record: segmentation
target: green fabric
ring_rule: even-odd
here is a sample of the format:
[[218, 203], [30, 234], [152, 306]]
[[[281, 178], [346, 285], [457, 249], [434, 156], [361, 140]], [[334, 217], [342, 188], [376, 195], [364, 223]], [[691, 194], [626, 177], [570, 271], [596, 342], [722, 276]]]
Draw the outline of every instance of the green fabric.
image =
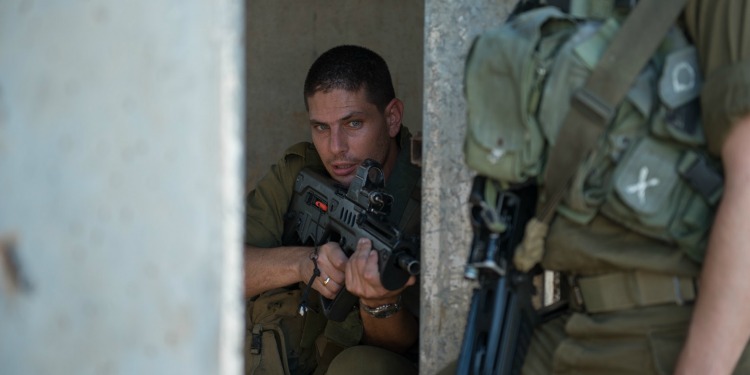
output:
[[750, 112], [750, 21], [750, 3], [746, 1], [720, 0], [693, 0], [688, 4], [684, 19], [685, 26], [694, 41], [699, 52], [699, 58], [706, 80], [701, 97], [703, 111], [702, 115], [710, 150], [718, 155], [725, 139], [732, 125], [732, 120]]
[[316, 367], [315, 352], [312, 342], [303, 338], [304, 326], [315, 321], [320, 322], [325, 319], [321, 314], [311, 311], [304, 317], [300, 316], [297, 311], [301, 290], [276, 289], [261, 295], [257, 300], [248, 302], [246, 309], [246, 337], [244, 349], [246, 374], [308, 374]]
[[[595, 190], [590, 190], [581, 206], [575, 206], [575, 199], [566, 201], [579, 216], [566, 214], [560, 215], [550, 229], [547, 252], [544, 265], [552, 269], [587, 274], [637, 269], [674, 275], [697, 276], [710, 225], [716, 197], [710, 197], [708, 205], [705, 199], [691, 199], [682, 204], [682, 210], [675, 220], [668, 223], [663, 216], [666, 206], [675, 206], [672, 202], [691, 188], [683, 187], [659, 199], [649, 193], [643, 203], [622, 192], [637, 179], [638, 167], [614, 172], [614, 178], [621, 178], [622, 182], [614, 189], [619, 198], [608, 201], [603, 210], [610, 219], [583, 215], [585, 207], [598, 199]], [[750, 6], [744, 1], [690, 1], [685, 12], [686, 29], [697, 43], [698, 59], [707, 75], [701, 94], [703, 120], [701, 124], [711, 151], [717, 154], [729, 129], [729, 120], [750, 112], [750, 29], [744, 21], [750, 17]], [[657, 164], [668, 158], [682, 160], [707, 147], [685, 136], [675, 135], [674, 129], [664, 123], [653, 123], [651, 130], [663, 138], [672, 138], [694, 148], [679, 155], [670, 155], [669, 151], [654, 151], [663, 147], [651, 141], [646, 142], [624, 157], [620, 164], [649, 165], [649, 177], [656, 176], [662, 186], [675, 181], [667, 171], [659, 172]], [[623, 227], [615, 222], [618, 214], [630, 209], [652, 213], [638, 220], [649, 220], [650, 233], [634, 234], [633, 225]], [[685, 247], [684, 253], [676, 253], [668, 242], [651, 241], [645, 234], [658, 238], [660, 230], [664, 239], [671, 239], [679, 245], [683, 241], [696, 244]], [[601, 174], [602, 186], [606, 186], [608, 174]], [[614, 144], [622, 141], [610, 134], [610, 141]], [[639, 121], [633, 121], [632, 130], [637, 131]], [[598, 177], [589, 175], [588, 186]], [[745, 35], [744, 39], [727, 35]], [[652, 203], [644, 204], [650, 198]]]
[[[294, 183], [299, 172], [306, 167], [310, 167], [325, 175], [328, 175], [312, 143], [302, 142], [292, 146], [284, 152], [284, 157], [271, 167], [270, 171], [261, 179], [253, 190], [248, 193], [245, 206], [245, 243], [252, 246], [268, 248], [281, 246], [284, 227], [283, 217], [287, 210], [293, 194]], [[386, 182], [386, 190], [394, 195], [394, 200], [389, 218], [395, 223], [400, 223], [412, 193], [421, 180], [421, 170], [410, 162], [410, 139], [411, 135], [408, 129], [403, 125], [398, 137], [400, 149], [396, 164], [389, 178]], [[410, 212], [409, 216], [418, 215], [420, 212]]]
[[345, 350], [334, 358], [328, 370], [327, 375], [381, 375], [385, 374], [394, 375], [414, 375], [418, 374], [418, 367], [403, 357], [389, 351], [376, 347], [375, 346], [356, 346]]
[[[283, 357], [290, 358], [289, 374], [308, 373], [310, 356], [313, 350], [307, 343], [312, 338], [324, 333], [329, 342], [334, 342], [344, 348], [355, 344], [361, 339], [362, 327], [357, 310], [353, 312], [343, 323], [331, 322], [320, 324], [318, 314], [308, 313], [304, 319], [295, 314], [300, 292], [296, 292], [297, 297], [282, 301], [274, 299], [270, 302], [273, 306], [267, 307], [267, 293], [262, 294], [254, 303], [264, 305], [263, 311], [271, 311], [278, 305], [293, 306], [296, 319], [290, 316], [279, 323], [275, 317], [264, 317], [264, 321], [274, 323], [275, 333], [264, 336], [269, 352], [263, 354], [265, 358], [251, 355], [247, 350], [249, 337], [246, 337], [246, 362], [257, 368], [256, 374], [274, 373], [274, 367], [284, 363]], [[310, 167], [323, 174], [328, 175], [312, 143], [300, 142], [286, 150], [282, 159], [272, 166], [270, 170], [246, 196], [245, 244], [253, 246], [268, 248], [281, 246], [284, 227], [283, 217], [287, 210], [291, 200], [296, 177], [303, 168]], [[403, 125], [397, 137], [400, 148], [394, 168], [386, 183], [385, 189], [394, 196], [389, 219], [400, 226], [407, 234], [419, 236], [421, 169], [411, 163], [411, 133]], [[399, 364], [407, 363], [407, 368], [414, 368], [417, 347], [409, 353], [410, 360], [405, 357], [385, 350], [377, 351], [373, 361], [383, 361], [387, 369], [402, 369]], [[403, 291], [402, 300], [408, 311], [419, 317], [419, 282]], [[339, 361], [336, 367], [343, 370], [350, 365], [362, 366], [361, 357], [359, 362]], [[286, 356], [269, 350], [276, 344], [287, 348]], [[297, 358], [304, 358], [299, 365], [290, 361]], [[246, 371], [252, 371], [250, 366], [246, 366]], [[395, 363], [397, 367], [388, 367]]]
[[687, 277], [676, 277], [660, 274], [636, 271], [634, 272], [619, 272], [609, 273], [597, 276], [583, 277], [576, 278], [576, 295], [580, 296], [585, 303], [585, 312], [592, 313], [609, 312], [656, 305], [675, 304], [682, 304], [692, 302], [696, 297], [694, 279]]
[[535, 117], [529, 114], [528, 110], [538, 105], [538, 87], [545, 77], [544, 68], [550, 65], [556, 51], [552, 49], [537, 48], [537, 43], [541, 44], [544, 25], [549, 25], [547, 29], [559, 27], [561, 31], [548, 38], [553, 46], [557, 46], [559, 40], [569, 36], [569, 30], [574, 29], [573, 21], [555, 8], [548, 7], [521, 14], [509, 26], [493, 29], [479, 36], [474, 42], [466, 63], [465, 86], [467, 103], [468, 123], [464, 147], [464, 155], [467, 165], [479, 173], [506, 183], [523, 182], [539, 174], [542, 167], [542, 155], [545, 145], [544, 135]]
[[[685, 172], [690, 161], [706, 157], [708, 166], [714, 164], [708, 154], [718, 155], [735, 118], [750, 114], [750, 4], [744, 0], [691, 0], [684, 13], [685, 37], [676, 29], [633, 86], [601, 144], [581, 166], [551, 226], [543, 266], [548, 269], [584, 276], [633, 271], [648, 272], [670, 279], [677, 275], [686, 279], [698, 277], [718, 195], [703, 196], [679, 172]], [[563, 45], [556, 53], [567, 58], [542, 65], [552, 48], [544, 40], [560, 30], [545, 33], [533, 56], [517, 55], [529, 66], [518, 72], [504, 65], [518, 48], [498, 53], [487, 75], [467, 79], [467, 84], [492, 80], [491, 74], [509, 73], [514, 79], [503, 80], [504, 92], [525, 96], [498, 103], [503, 94], [467, 87], [467, 100], [471, 101], [472, 93], [482, 93], [475, 106], [468, 102], [468, 110], [495, 112], [491, 115], [470, 113], [466, 140], [485, 145], [484, 157], [495, 165], [475, 167], [474, 161], [481, 160], [478, 146], [465, 150], [470, 168], [510, 183], [539, 175], [539, 162], [532, 158], [546, 153], [524, 143], [536, 141], [539, 125], [547, 142], [554, 145], [558, 123], [565, 117], [565, 105], [572, 92], [571, 87], [580, 87], [599, 55], [608, 29], [617, 25], [610, 20], [598, 32], [586, 34], [580, 30], [575, 34], [577, 59], [568, 57], [569, 46]], [[523, 373], [527, 374], [606, 374], [617, 373], [662, 374], [671, 373], [684, 338], [692, 306], [652, 305], [643, 307], [592, 314], [577, 313], [545, 323], [536, 330]], [[703, 85], [684, 92], [675, 88], [677, 72], [687, 66], [701, 66]], [[735, 373], [750, 373], [750, 352], [746, 349]], [[496, 129], [472, 129], [482, 117], [495, 119]], [[512, 85], [540, 84], [536, 93]], [[534, 70], [545, 79], [530, 79], [522, 73]], [[531, 32], [522, 25], [515, 25], [516, 36]], [[694, 106], [698, 100], [701, 104], [700, 121]], [[609, 286], [595, 293], [617, 292]], [[537, 117], [531, 120], [524, 117], [527, 112]], [[615, 296], [600, 294], [602, 301]], [[527, 161], [516, 155], [533, 156]], [[475, 49], [470, 56], [482, 56]], [[520, 138], [516, 143], [502, 142]]]
[[[683, 345], [687, 328], [693, 307], [672, 305], [591, 315], [575, 313], [549, 321], [535, 330], [522, 373], [526, 375], [557, 375], [578, 374], [582, 375], [623, 374], [655, 375], [672, 374], [679, 352]], [[746, 348], [733, 374], [750, 374], [750, 348]]]
[[[583, 116], [581, 111], [570, 112], [571, 101], [582, 86], [595, 87], [598, 94], [605, 90], [589, 82], [593, 74], [603, 74], [596, 67], [613, 38], [617, 41], [622, 22], [620, 15], [601, 22], [573, 23], [569, 17], [548, 6], [523, 13], [505, 25], [479, 36], [467, 60], [466, 89], [469, 122], [464, 147], [467, 165], [479, 173], [499, 181], [505, 186], [533, 179], [542, 184], [549, 195], [566, 179], [559, 174], [574, 176], [558, 207], [558, 215], [585, 228], [605, 216], [615, 228], [605, 230], [636, 234], [644, 238], [641, 242], [676, 253], [666, 263], [642, 265], [655, 271], [669, 274], [686, 271], [674, 267], [675, 257], [702, 262], [717, 199], [703, 196], [693, 180], [682, 175], [678, 168], [688, 155], [695, 159], [705, 159], [709, 170], [719, 176], [718, 162], [712, 161], [705, 148], [705, 140], [696, 112], [700, 83], [696, 52], [679, 30], [673, 30], [646, 67], [642, 69], [601, 137], [596, 136], [590, 153], [576, 141], [596, 132], [568, 127], [562, 134], [560, 130], [569, 115]], [[571, 252], [556, 258], [563, 263], [545, 263], [550, 269], [567, 270], [565, 262], [579, 262], [575, 252], [584, 252], [608, 262], [624, 260], [628, 263], [610, 264], [613, 269], [643, 263], [642, 258], [631, 261], [628, 255], [612, 254], [613, 248], [603, 248], [586, 240], [586, 230], [565, 245]], [[582, 164], [570, 156], [577, 152], [584, 158]], [[608, 103], [617, 99], [604, 95], [601, 99]], [[589, 273], [595, 272], [598, 265], [590, 265]], [[557, 233], [552, 224], [551, 237]]]
[[308, 142], [301, 142], [292, 146], [284, 152], [284, 157], [271, 167], [269, 172], [261, 179], [253, 190], [247, 194], [245, 208], [245, 244], [265, 248], [281, 246], [284, 226], [283, 217], [287, 210], [293, 194], [294, 183], [299, 172], [306, 167], [314, 168], [321, 173], [325, 173], [325, 169], [313, 145]]
[[[670, 374], [682, 346], [693, 306], [671, 305], [622, 310], [610, 313], [590, 314], [578, 313], [549, 322], [536, 329], [523, 374], [613, 374], [617, 373]], [[718, 154], [731, 126], [731, 119], [750, 113], [750, 23], [750, 6], [747, 1], [695, 0], [689, 3], [685, 12], [685, 25], [689, 35], [696, 43], [698, 57], [705, 80], [701, 93], [702, 125], [710, 152]], [[604, 217], [597, 216], [584, 225], [560, 214], [549, 231], [547, 254], [544, 261], [545, 267], [577, 274], [589, 275], [627, 270], [638, 270], [691, 277], [699, 275], [700, 265], [683, 252], [675, 252], [669, 243], [654, 241]], [[734, 374], [750, 374], [750, 349], [746, 348]], [[705, 219], [706, 212], [685, 210], [690, 221]], [[661, 134], [668, 134], [667, 128], [663, 128]]]

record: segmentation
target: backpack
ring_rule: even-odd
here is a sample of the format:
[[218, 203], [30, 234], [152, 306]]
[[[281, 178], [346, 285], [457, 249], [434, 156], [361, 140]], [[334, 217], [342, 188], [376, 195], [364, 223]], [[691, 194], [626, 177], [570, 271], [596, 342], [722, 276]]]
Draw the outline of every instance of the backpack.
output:
[[[467, 102], [468, 122], [464, 145], [465, 161], [470, 168], [507, 188], [520, 184], [534, 183], [546, 188], [546, 204], [554, 213], [584, 225], [600, 214], [640, 234], [675, 245], [696, 261], [702, 260], [715, 209], [722, 193], [723, 180], [719, 163], [708, 153], [700, 121], [699, 97], [701, 81], [695, 48], [677, 27], [672, 27], [647, 63], [624, 88], [624, 98], [617, 100], [610, 114], [603, 110], [598, 95], [588, 95], [589, 79], [602, 64], [614, 65], [616, 73], [627, 68], [602, 58], [624, 22], [625, 15], [614, 14], [607, 19], [577, 19], [550, 6], [526, 11], [476, 38], [468, 55], [465, 68], [465, 93]], [[576, 125], [566, 125], [568, 118], [579, 113], [599, 119], [601, 125], [585, 150], [566, 148], [576, 136]], [[580, 160], [569, 166], [558, 156], [577, 152], [581, 154]], [[622, 79], [619, 74], [610, 74], [605, 79]], [[572, 112], [572, 104], [587, 108]], [[549, 177], [561, 174], [567, 178]]]

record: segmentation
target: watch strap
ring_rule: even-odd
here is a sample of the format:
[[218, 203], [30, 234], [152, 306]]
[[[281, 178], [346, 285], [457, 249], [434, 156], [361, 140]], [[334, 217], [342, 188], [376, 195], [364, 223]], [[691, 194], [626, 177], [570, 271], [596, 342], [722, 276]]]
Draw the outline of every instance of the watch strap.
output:
[[391, 316], [395, 314], [402, 309], [401, 296], [399, 296], [397, 302], [393, 303], [385, 304], [374, 307], [371, 307], [364, 304], [360, 304], [362, 309], [368, 314], [373, 317], [378, 318], [386, 318]]

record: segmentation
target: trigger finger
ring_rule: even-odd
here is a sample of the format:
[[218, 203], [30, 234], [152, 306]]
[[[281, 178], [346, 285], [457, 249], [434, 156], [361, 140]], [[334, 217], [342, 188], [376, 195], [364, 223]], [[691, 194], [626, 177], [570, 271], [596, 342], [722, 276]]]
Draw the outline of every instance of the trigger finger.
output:
[[358, 240], [357, 247], [357, 251], [365, 252], [368, 251], [372, 250], [372, 244], [370, 240], [366, 238], [361, 238]]

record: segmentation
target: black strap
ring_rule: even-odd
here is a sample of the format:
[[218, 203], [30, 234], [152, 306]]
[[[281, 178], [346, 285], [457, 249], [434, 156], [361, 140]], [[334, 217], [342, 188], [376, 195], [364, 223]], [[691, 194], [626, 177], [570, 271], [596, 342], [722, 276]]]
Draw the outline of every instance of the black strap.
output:
[[550, 222], [567, 186], [581, 163], [612, 119], [617, 107], [629, 90], [637, 75], [655, 51], [683, 8], [687, 0], [640, 0], [612, 40], [583, 87], [573, 94], [569, 112], [550, 151], [545, 173], [546, 201], [537, 214], [537, 218], [546, 223]]
[[314, 265], [313, 273], [306, 286], [301, 296], [298, 311], [301, 316], [304, 316], [308, 309], [309, 308], [307, 304], [309, 294], [312, 288], [312, 285], [315, 279], [321, 275], [320, 270], [318, 267], [317, 258], [318, 260], [318, 246], [316, 245], [313, 251], [309, 257]]

